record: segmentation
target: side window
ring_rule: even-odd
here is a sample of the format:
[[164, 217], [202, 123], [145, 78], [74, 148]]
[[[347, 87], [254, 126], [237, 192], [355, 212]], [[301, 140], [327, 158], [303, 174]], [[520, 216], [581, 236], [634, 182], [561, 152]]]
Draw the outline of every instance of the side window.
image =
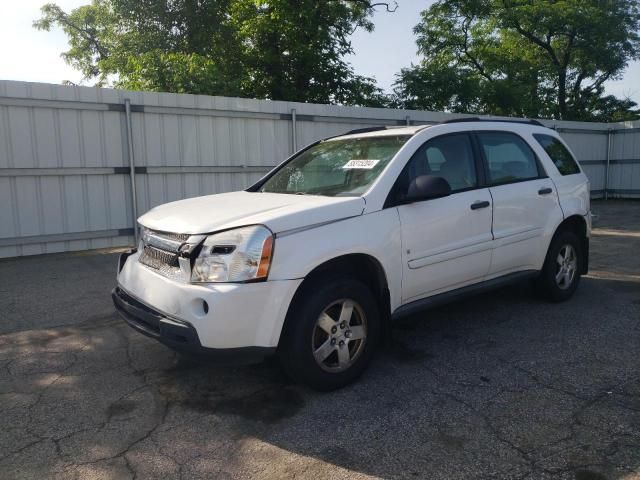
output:
[[444, 177], [449, 183], [453, 192], [471, 188], [477, 186], [477, 181], [473, 151], [469, 135], [465, 133], [460, 133], [433, 138], [420, 147], [409, 161], [403, 172], [402, 186], [406, 189], [411, 181], [419, 175], [432, 175]]
[[537, 178], [540, 176], [535, 155], [529, 145], [521, 137], [509, 132], [476, 132], [487, 163], [488, 180], [490, 184], [498, 184]]
[[554, 163], [561, 175], [568, 175], [580, 173], [580, 170], [573, 156], [572, 155], [562, 142], [552, 136], [543, 134], [534, 134], [533, 136], [544, 149]]

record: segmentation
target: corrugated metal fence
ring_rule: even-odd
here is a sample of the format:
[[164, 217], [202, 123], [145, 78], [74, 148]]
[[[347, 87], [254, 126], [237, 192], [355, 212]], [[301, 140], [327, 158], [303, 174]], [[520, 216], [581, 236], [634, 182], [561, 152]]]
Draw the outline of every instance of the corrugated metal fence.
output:
[[[140, 92], [7, 81], [0, 82], [0, 257], [100, 248], [132, 244], [135, 213], [141, 214], [155, 205], [182, 198], [245, 188], [297, 149], [320, 138], [367, 126], [435, 123], [456, 116], [443, 113], [335, 106], [203, 96]], [[544, 122], [549, 126], [557, 128], [573, 149], [590, 178], [594, 196], [609, 196], [640, 196], [640, 122], [634, 125], [568, 122]]]

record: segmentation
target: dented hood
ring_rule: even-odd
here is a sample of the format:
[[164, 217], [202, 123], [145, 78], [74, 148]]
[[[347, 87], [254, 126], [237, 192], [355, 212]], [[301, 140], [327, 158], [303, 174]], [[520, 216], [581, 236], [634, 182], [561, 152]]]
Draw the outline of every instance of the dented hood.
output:
[[360, 197], [333, 197], [306, 195], [298, 195], [240, 191], [192, 198], [160, 205], [150, 210], [139, 218], [139, 223], [150, 229], [174, 233], [201, 234], [247, 225], [261, 224], [266, 226], [276, 233], [361, 215], [366, 202]]

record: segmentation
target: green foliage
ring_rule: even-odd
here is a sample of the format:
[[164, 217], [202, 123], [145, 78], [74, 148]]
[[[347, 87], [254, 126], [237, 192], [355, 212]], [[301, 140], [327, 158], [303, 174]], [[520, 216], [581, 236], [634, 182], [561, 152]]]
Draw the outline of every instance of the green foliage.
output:
[[430, 108], [495, 114], [585, 120], [598, 119], [638, 118], [634, 102], [604, 96], [604, 82], [620, 77], [629, 61], [640, 58], [640, 11], [637, 0], [439, 0], [422, 13], [421, 22], [413, 29], [418, 36], [417, 44], [423, 59], [419, 65], [401, 71], [395, 86], [396, 104], [410, 108]]
[[114, 35], [115, 15], [108, 3], [101, 0], [97, 0], [91, 5], [76, 8], [70, 15], [65, 14], [56, 4], [46, 4], [41, 9], [43, 15], [41, 19], [33, 23], [35, 27], [42, 30], [49, 30], [55, 24], [59, 24], [63, 29], [69, 38], [70, 49], [62, 55], [66, 62], [82, 72], [85, 77], [89, 78], [98, 77], [101, 84], [106, 79], [100, 68], [101, 63], [108, 58], [110, 51], [106, 40]]
[[95, 79], [100, 84], [110, 83], [122, 88], [301, 101], [377, 106], [384, 105], [386, 98], [372, 79], [356, 75], [344, 57], [353, 51], [348, 38], [356, 27], [370, 30], [374, 27], [368, 19], [374, 7], [366, 0], [164, 0], [95, 0], [90, 4], [66, 13], [53, 3], [42, 6], [42, 18], [34, 23], [35, 28], [48, 30], [55, 26], [61, 27], [69, 38], [71, 48], [62, 55], [67, 62], [82, 72], [86, 79]]

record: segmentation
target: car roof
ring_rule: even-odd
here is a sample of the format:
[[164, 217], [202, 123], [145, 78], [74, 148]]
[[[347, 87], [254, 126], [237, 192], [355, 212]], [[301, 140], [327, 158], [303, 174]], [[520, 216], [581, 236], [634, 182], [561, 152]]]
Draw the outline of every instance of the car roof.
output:
[[421, 131], [430, 127], [441, 125], [457, 124], [461, 124], [461, 130], [472, 130], [474, 126], [491, 124], [507, 130], [518, 126], [521, 130], [523, 126], [548, 128], [538, 121], [534, 120], [515, 118], [493, 118], [463, 117], [441, 122], [436, 122], [428, 124], [409, 126], [384, 126], [363, 128], [349, 131], [343, 134], [325, 139], [326, 140], [333, 140], [355, 138], [361, 138], [387, 136], [412, 136]]

